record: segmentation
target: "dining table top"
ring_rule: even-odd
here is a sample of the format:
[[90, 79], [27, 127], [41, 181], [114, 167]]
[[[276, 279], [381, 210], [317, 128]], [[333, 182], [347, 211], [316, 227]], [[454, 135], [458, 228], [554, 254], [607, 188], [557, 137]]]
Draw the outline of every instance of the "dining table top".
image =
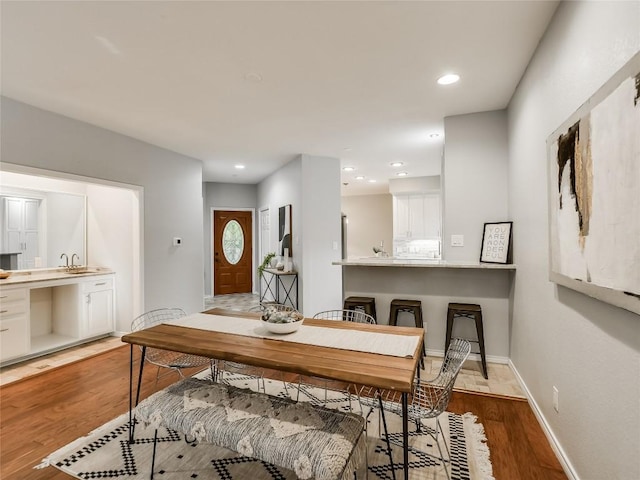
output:
[[[124, 335], [121, 340], [128, 344], [174, 351], [283, 371], [410, 393], [412, 389], [416, 370], [421, 357], [424, 329], [418, 328], [368, 324], [340, 321], [305, 318], [304, 325], [329, 328], [339, 336], [341, 330], [348, 329], [397, 335], [420, 336], [412, 356], [402, 357], [305, 344], [269, 338], [253, 337], [177, 325], [161, 324]], [[260, 321], [260, 313], [243, 312], [214, 308], [202, 313], [218, 316], [248, 318]]]

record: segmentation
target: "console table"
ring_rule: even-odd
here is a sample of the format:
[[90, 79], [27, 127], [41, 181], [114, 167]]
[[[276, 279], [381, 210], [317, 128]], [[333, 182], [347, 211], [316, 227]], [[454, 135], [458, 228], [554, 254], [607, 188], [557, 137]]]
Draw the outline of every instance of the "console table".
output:
[[[264, 269], [265, 290], [262, 290], [262, 281], [260, 281], [260, 302], [262, 303], [269, 293], [274, 302], [285, 305], [289, 304], [293, 308], [298, 309], [298, 273], [294, 271], [286, 272], [273, 269]], [[282, 301], [281, 299], [282, 292]]]

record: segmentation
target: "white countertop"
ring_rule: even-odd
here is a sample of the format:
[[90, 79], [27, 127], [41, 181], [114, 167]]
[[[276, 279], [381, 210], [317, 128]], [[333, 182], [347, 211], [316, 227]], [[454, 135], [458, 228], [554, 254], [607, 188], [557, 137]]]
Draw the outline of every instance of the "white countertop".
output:
[[393, 257], [373, 257], [369, 258], [349, 259], [333, 262], [332, 265], [351, 266], [380, 267], [408, 267], [431, 268], [479, 269], [516, 270], [516, 265], [512, 264], [502, 264], [471, 262], [454, 262], [441, 260], [421, 259], [412, 259]]
[[93, 276], [110, 274], [114, 273], [112, 270], [100, 267], [82, 267], [88, 270], [81, 273], [69, 273], [66, 268], [19, 270], [11, 271], [11, 276], [5, 279], [0, 279], [0, 286], [20, 284], [52, 280], [70, 279]]

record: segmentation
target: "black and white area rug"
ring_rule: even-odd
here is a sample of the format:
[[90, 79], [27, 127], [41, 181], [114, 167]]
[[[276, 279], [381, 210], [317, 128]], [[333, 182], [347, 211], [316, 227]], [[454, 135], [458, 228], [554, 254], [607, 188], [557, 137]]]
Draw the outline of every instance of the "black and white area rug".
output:
[[[154, 430], [139, 423], [136, 427], [134, 444], [128, 442], [128, 413], [113, 420], [53, 453], [35, 468], [57, 468], [79, 479], [107, 479], [140, 480], [150, 478]], [[159, 440], [153, 478], [160, 480], [292, 480], [297, 478], [294, 472], [209, 444], [189, 442], [180, 434], [162, 429], [158, 431]], [[483, 427], [472, 414], [458, 415], [446, 412], [439, 418], [451, 453], [450, 469], [453, 480], [494, 480]], [[410, 423], [410, 480], [442, 480], [447, 478], [441, 460], [437, 459], [438, 449], [430, 436], [416, 433]], [[384, 438], [384, 429], [379, 428], [379, 412], [375, 409], [369, 416], [367, 462], [369, 479], [389, 480], [393, 478]], [[325, 399], [325, 388], [302, 387], [299, 399], [328, 407], [348, 410], [351, 404], [345, 394], [329, 391]], [[397, 478], [402, 478], [402, 436], [401, 417], [387, 412], [387, 419]], [[257, 380], [238, 374], [226, 374], [225, 381], [239, 387], [256, 389]], [[266, 392], [275, 395], [287, 395], [283, 383], [275, 380], [266, 380]], [[297, 394], [297, 385], [287, 384], [289, 396]], [[357, 414], [361, 407], [352, 395], [351, 407]], [[435, 421], [424, 422], [423, 431], [435, 425]]]

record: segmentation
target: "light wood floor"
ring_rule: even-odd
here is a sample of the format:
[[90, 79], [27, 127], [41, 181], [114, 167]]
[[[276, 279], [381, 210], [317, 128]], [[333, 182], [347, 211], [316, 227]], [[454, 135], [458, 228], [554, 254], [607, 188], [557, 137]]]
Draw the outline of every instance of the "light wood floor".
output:
[[[124, 346], [93, 357], [0, 387], [0, 477], [4, 480], [67, 480], [71, 477], [51, 467], [40, 470], [32, 469], [48, 454], [105, 423], [128, 410], [129, 348]], [[458, 413], [473, 412], [485, 428], [496, 480], [557, 480], [566, 478], [527, 402], [489, 396], [455, 392], [449, 407], [450, 411]], [[175, 381], [178, 375], [167, 375], [155, 385], [155, 368], [146, 368], [142, 398]]]

